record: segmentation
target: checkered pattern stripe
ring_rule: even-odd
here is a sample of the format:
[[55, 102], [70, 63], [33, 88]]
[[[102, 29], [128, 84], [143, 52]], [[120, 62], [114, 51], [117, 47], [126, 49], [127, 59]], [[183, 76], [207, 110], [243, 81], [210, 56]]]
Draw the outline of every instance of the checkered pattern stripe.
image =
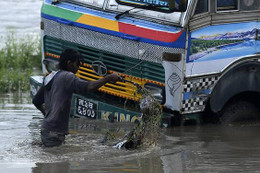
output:
[[189, 79], [184, 82], [184, 90], [183, 88], [184, 93], [191, 93], [189, 98], [185, 100], [183, 100], [182, 105], [182, 113], [187, 113], [203, 111], [205, 109], [205, 105], [208, 97], [208, 95], [204, 94], [200, 94], [201, 92], [205, 90], [212, 89], [212, 88], [217, 81], [219, 77], [217, 76], [206, 76], [208, 77], [201, 78], [197, 78]]
[[184, 84], [184, 92], [192, 92], [197, 90], [201, 90], [210, 89], [215, 83], [218, 79], [218, 77], [217, 76], [214, 76], [210, 77], [202, 78], [191, 80], [186, 80]]
[[192, 112], [197, 110], [198, 111], [202, 109], [203, 110], [205, 106], [204, 107], [206, 99], [206, 98], [197, 97], [195, 98], [194, 98], [183, 101], [183, 107], [182, 111], [185, 112]]

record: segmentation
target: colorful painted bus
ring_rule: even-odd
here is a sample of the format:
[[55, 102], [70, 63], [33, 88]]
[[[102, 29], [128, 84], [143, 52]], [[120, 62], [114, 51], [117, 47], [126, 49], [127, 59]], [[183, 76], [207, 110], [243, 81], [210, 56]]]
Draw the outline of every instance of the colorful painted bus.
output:
[[[236, 119], [236, 115], [245, 114], [245, 110], [255, 115], [259, 108], [260, 78], [260, 42], [259, 38], [260, 22], [260, 0], [254, 0], [57, 0], [44, 0], [41, 11], [42, 64], [44, 76], [57, 68], [60, 53], [66, 48], [72, 48], [80, 52], [83, 57], [83, 63], [76, 75], [81, 79], [93, 81], [108, 73], [117, 73], [130, 82], [113, 84], [109, 83], [102, 87], [96, 92], [73, 96], [71, 114], [75, 116], [121, 122], [134, 122], [140, 119], [139, 104], [140, 95], [135, 84], [147, 88], [154, 97], [158, 99], [164, 109], [163, 124], [169, 127], [177, 118], [201, 120], [198, 115], [206, 111], [210, 111], [221, 116], [222, 121], [228, 121]], [[32, 96], [34, 95], [41, 84], [42, 77], [32, 76], [30, 80]]]

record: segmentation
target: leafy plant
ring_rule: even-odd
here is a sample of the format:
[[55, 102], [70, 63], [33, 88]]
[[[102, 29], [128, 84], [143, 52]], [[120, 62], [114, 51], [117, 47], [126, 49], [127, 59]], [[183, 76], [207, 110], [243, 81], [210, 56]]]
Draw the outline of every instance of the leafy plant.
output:
[[22, 38], [17, 38], [15, 31], [9, 31], [6, 37], [4, 46], [0, 50], [0, 93], [12, 92], [19, 91], [29, 91], [29, 78], [35, 68], [41, 68], [41, 57], [40, 40], [39, 36], [34, 37], [28, 35]]

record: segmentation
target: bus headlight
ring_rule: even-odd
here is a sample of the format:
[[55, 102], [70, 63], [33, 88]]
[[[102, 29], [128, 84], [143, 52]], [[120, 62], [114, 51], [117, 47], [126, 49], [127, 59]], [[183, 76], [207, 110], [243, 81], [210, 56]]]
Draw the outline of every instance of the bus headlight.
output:
[[158, 100], [160, 104], [164, 104], [165, 102], [165, 88], [162, 86], [150, 83], [146, 83], [144, 86], [150, 93], [154, 98]]
[[59, 62], [55, 60], [49, 59], [45, 59], [44, 58], [43, 63], [45, 66], [48, 72], [51, 73], [53, 71], [57, 71], [59, 68]]

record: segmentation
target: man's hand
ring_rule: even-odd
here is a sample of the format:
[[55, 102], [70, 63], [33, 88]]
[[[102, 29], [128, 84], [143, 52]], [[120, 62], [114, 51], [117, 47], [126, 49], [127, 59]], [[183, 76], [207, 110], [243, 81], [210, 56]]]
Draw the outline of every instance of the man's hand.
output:
[[108, 78], [109, 82], [113, 83], [117, 83], [115, 82], [119, 81], [123, 82], [123, 78], [118, 75], [119, 74], [113, 73], [108, 75], [104, 78]]

